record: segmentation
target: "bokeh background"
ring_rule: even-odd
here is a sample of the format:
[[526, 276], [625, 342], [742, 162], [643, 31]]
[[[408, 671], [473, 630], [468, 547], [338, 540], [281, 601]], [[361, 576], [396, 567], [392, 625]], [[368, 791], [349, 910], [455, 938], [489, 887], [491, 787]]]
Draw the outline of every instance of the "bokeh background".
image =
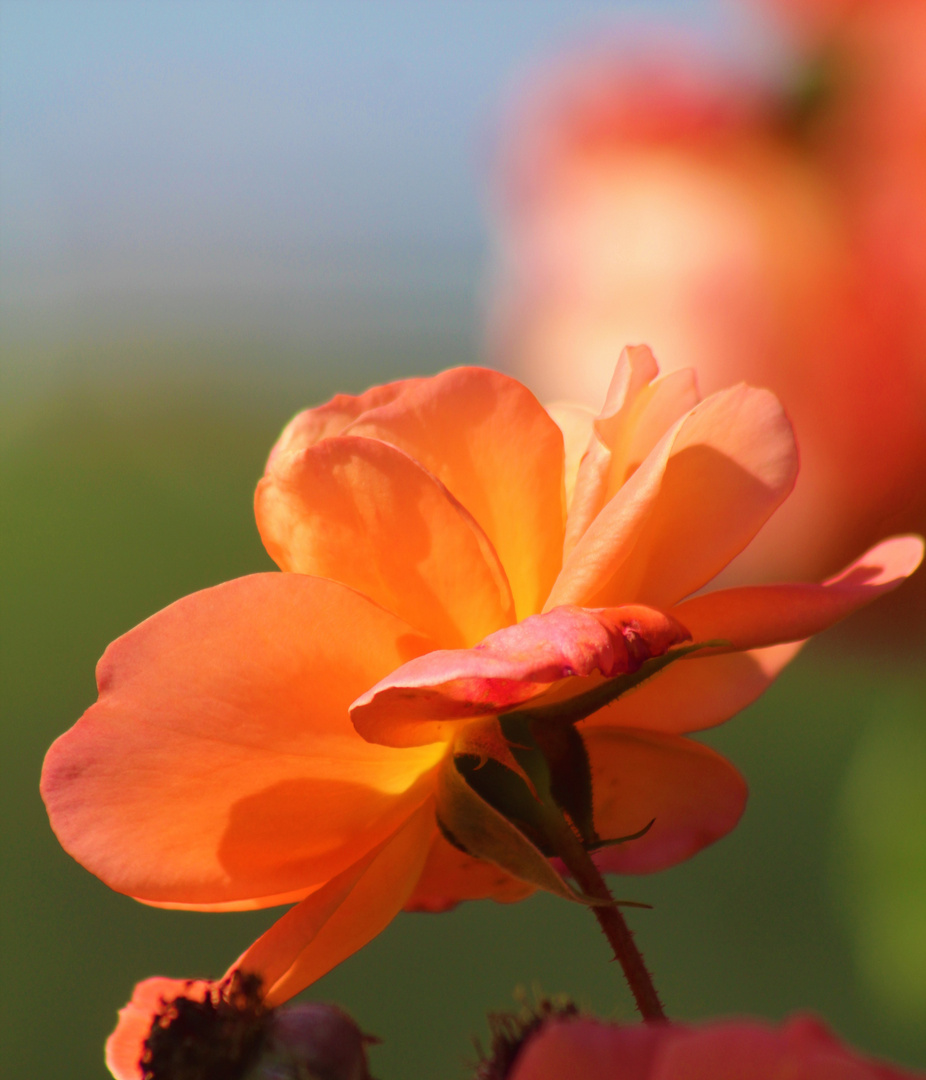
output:
[[[520, 241], [510, 200], [512, 118], [562, 60], [607, 40], [613, 65], [632, 73], [643, 57], [706, 56], [728, 84], [781, 88], [816, 33], [756, 4], [697, 0], [610, 4], [560, 0], [280, 3], [4, 0], [0, 7], [2, 476], [2, 993], [0, 1059], [5, 1077], [103, 1078], [102, 1043], [136, 980], [151, 975], [217, 975], [278, 913], [211, 915], [156, 911], [112, 893], [63, 854], [48, 827], [37, 786], [43, 751], [94, 699], [93, 665], [110, 639], [188, 591], [269, 567], [250, 514], [253, 488], [274, 437], [295, 410], [371, 382], [476, 361], [510, 366], [541, 389], [544, 377], [502, 333], [512, 245]], [[926, 646], [921, 591], [911, 593], [813, 642], [761, 701], [706, 739], [729, 755], [750, 780], [751, 802], [740, 829], [697, 859], [659, 877], [619, 881], [618, 894], [656, 905], [632, 917], [672, 1015], [685, 1018], [747, 1012], [772, 1017], [812, 1008], [863, 1049], [926, 1067]], [[308, 993], [343, 1005], [385, 1041], [372, 1060], [380, 1080], [462, 1078], [487, 1011], [511, 1007], [515, 986], [569, 993], [605, 1014], [630, 1018], [629, 1000], [587, 913], [542, 896], [511, 907], [478, 902], [440, 916], [406, 915]], [[914, 523], [922, 475], [911, 474], [895, 504], [852, 528], [877, 532], [885, 522]], [[839, 568], [833, 548], [813, 551], [824, 572]], [[799, 532], [777, 549], [801, 552]], [[900, 371], [926, 371], [923, 353]]]

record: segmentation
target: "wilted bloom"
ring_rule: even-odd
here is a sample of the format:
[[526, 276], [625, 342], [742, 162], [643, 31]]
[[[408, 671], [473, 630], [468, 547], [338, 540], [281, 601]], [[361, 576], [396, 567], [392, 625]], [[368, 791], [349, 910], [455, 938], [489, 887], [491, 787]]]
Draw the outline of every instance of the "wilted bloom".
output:
[[403, 908], [441, 910], [467, 898], [519, 899], [539, 887], [578, 898], [549, 860], [538, 792], [545, 783], [603, 869], [642, 874], [678, 863], [733, 828], [743, 808], [746, 785], [725, 759], [683, 735], [721, 722], [759, 695], [806, 638], [900, 582], [919, 563], [923, 542], [911, 537], [888, 540], [825, 585], [783, 585], [698, 593], [754, 536], [792, 487], [798, 463], [790, 425], [772, 393], [739, 386], [701, 401], [690, 371], [660, 377], [648, 348], [625, 352], [599, 418], [576, 408], [548, 413], [520, 383], [493, 371], [464, 368], [341, 397], [296, 416], [275, 446], [256, 494], [257, 525], [281, 572], [244, 577], [179, 600], [111, 645], [98, 666], [99, 701], [48, 752], [42, 784], [53, 827], [66, 849], [113, 888], [157, 906], [221, 912], [299, 901], [236, 962], [236, 969], [259, 976], [271, 1007], [292, 996], [371, 939]]
[[498, 161], [497, 249], [490, 336], [495, 359], [547, 399], [566, 397], [595, 406], [610, 377], [614, 357], [626, 341], [646, 341], [672, 365], [696, 367], [707, 393], [740, 380], [773, 389], [788, 411], [800, 438], [803, 469], [794, 495], [739, 567], [746, 576], [823, 574], [888, 530], [926, 528], [926, 51], [926, 8], [920, 0], [776, 0], [788, 19], [798, 25], [799, 62], [776, 84], [746, 76], [720, 61], [655, 43], [644, 55], [597, 44], [540, 73], [512, 109]]
[[822, 1023], [810, 1016], [797, 1015], [778, 1028], [756, 1020], [731, 1020], [691, 1027], [673, 1024], [621, 1026], [589, 1019], [553, 1020], [526, 1041], [510, 1071], [492, 1076], [490, 1080], [915, 1080], [926, 1075], [867, 1058], [840, 1043]]
[[374, 1039], [364, 1035], [353, 1020], [336, 1006], [316, 1003], [267, 1010], [260, 993], [259, 979], [234, 974], [224, 981], [149, 979], [137, 985], [130, 1002], [120, 1011], [118, 1027], [106, 1043], [106, 1063], [117, 1080], [370, 1080], [365, 1045]]

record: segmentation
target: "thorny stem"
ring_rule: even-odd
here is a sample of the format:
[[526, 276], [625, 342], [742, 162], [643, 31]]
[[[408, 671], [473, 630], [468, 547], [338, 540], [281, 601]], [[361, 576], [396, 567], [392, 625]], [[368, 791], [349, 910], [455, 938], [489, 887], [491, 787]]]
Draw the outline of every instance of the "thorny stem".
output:
[[595, 905], [592, 909], [606, 938], [614, 951], [614, 957], [620, 964], [639, 1011], [645, 1021], [665, 1021], [666, 1017], [663, 1007], [641, 953], [634, 942], [633, 936], [598, 869], [576, 834], [562, 815], [557, 812], [549, 812], [547, 824], [547, 836], [583, 893], [592, 899], [605, 902]]

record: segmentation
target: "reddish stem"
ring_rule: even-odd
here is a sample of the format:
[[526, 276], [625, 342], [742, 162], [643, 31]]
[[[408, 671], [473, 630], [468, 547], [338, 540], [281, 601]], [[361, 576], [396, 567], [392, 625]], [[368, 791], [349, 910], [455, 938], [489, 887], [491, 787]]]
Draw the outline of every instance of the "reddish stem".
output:
[[556, 851], [583, 893], [591, 899], [604, 902], [593, 905], [592, 910], [622, 969], [639, 1011], [645, 1021], [666, 1021], [666, 1016], [662, 1004], [642, 955], [634, 941], [633, 935], [615, 902], [601, 874], [580, 840], [566, 820], [557, 813], [550, 813], [547, 834]]

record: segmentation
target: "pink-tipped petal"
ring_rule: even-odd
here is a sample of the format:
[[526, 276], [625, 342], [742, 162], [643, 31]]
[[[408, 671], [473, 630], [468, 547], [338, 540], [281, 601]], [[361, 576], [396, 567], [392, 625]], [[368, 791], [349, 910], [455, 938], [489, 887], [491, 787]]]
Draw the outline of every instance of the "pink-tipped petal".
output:
[[785, 585], [722, 590], [695, 598], [674, 608], [672, 613], [685, 623], [696, 641], [724, 639], [743, 651], [715, 654], [697, 653], [680, 661], [590, 718], [590, 723], [681, 733], [706, 729], [725, 721], [758, 698], [799, 651], [803, 640], [900, 584], [919, 564], [924, 546], [918, 537], [897, 537], [876, 546], [840, 574], [821, 585]]
[[334, 436], [313, 447], [283, 456], [259, 484], [255, 498], [256, 519], [264, 544], [281, 569], [333, 579], [358, 590], [446, 647], [466, 647], [514, 620], [514, 607], [509, 586], [495, 551], [472, 517], [435, 477], [405, 453], [379, 440]]
[[41, 784], [53, 827], [66, 850], [113, 888], [142, 899], [187, 907], [241, 906], [241, 901], [273, 900], [324, 883], [382, 841], [428, 797], [428, 772], [438, 760], [433, 750], [397, 750], [365, 742], [351, 726], [347, 706], [361, 691], [430, 645], [402, 621], [342, 584], [294, 574], [261, 574], [196, 593], [166, 608], [111, 645], [98, 666], [99, 701], [48, 751]]
[[688, 637], [686, 629], [662, 613], [638, 605], [594, 612], [565, 606], [494, 633], [471, 650], [438, 650], [409, 662], [360, 696], [351, 707], [352, 721], [364, 737], [389, 746], [413, 746], [450, 738], [457, 722], [508, 710], [548, 690], [552, 684], [565, 679], [574, 680], [577, 693], [584, 689], [581, 680], [598, 672], [608, 678], [637, 670], [645, 659], [662, 654]]
[[585, 728], [581, 729], [591, 764], [596, 829], [603, 840], [634, 834], [653, 821], [648, 831], [638, 839], [602, 849], [594, 857], [601, 870], [625, 874], [646, 874], [664, 869], [685, 860], [731, 831], [740, 819], [748, 795], [744, 779], [731, 764], [710, 748], [675, 735], [598, 727]]
[[563, 441], [559, 428], [526, 387], [507, 376], [478, 367], [449, 370], [411, 387], [390, 403], [360, 416], [343, 434], [379, 439], [399, 447], [433, 473], [477, 520], [496, 550], [510, 582], [518, 619], [539, 611], [561, 566], [565, 511]]
[[733, 649], [749, 649], [807, 638], [822, 631], [861, 607], [901, 584], [921, 563], [924, 549], [923, 540], [915, 535], [890, 538], [875, 546], [840, 573], [821, 584], [791, 584], [736, 588], [707, 593], [680, 605], [672, 612], [689, 627], [696, 641], [721, 638], [730, 641]]

